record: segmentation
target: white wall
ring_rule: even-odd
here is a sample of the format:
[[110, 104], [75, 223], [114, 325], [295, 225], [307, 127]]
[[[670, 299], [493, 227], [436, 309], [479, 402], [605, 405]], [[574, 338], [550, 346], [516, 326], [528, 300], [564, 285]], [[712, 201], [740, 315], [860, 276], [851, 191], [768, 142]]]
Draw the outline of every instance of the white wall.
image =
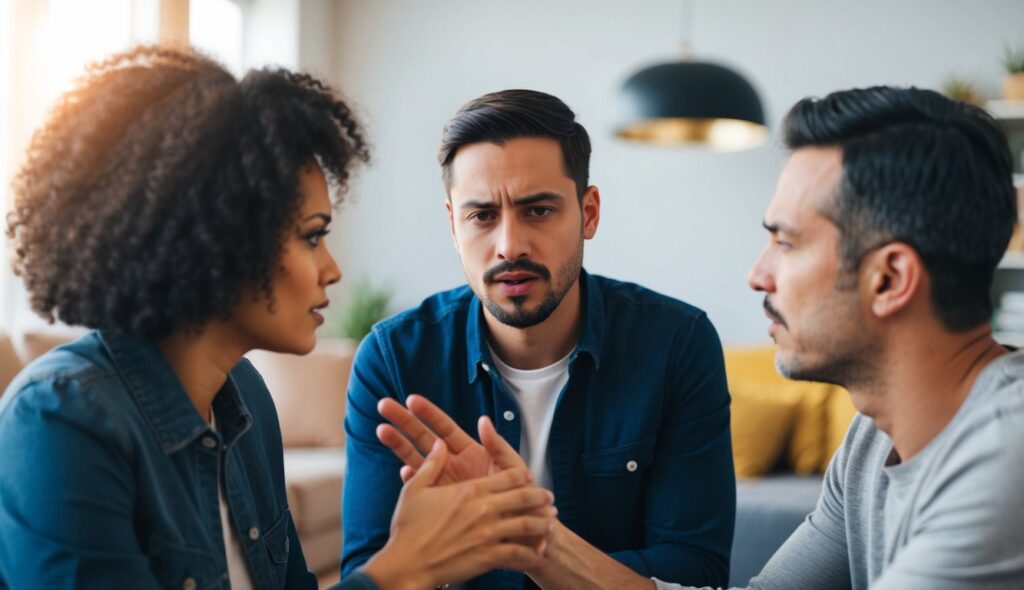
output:
[[[300, 0], [250, 0], [243, 4], [244, 10], [243, 62], [248, 67], [261, 67], [267, 65], [295, 68], [299, 65], [299, 51], [301, 42], [300, 17]], [[325, 50], [334, 49], [325, 47]]]
[[[341, 0], [334, 6], [333, 51], [334, 81], [360, 110], [374, 144], [375, 163], [355, 184], [356, 198], [344, 208], [330, 244], [349, 280], [365, 274], [396, 287], [397, 307], [408, 307], [433, 292], [463, 283], [464, 277], [449, 238], [435, 153], [442, 125], [463, 102], [489, 91], [520, 86], [551, 92], [566, 101], [592, 135], [594, 150], [590, 175], [603, 194], [602, 222], [596, 238], [587, 244], [585, 265], [591, 271], [641, 283], [706, 309], [726, 343], [767, 342], [759, 297], [745, 286], [746, 273], [766, 238], [759, 224], [785, 156], [773, 134], [771, 145], [738, 154], [717, 154], [691, 150], [660, 150], [621, 143], [611, 138], [615, 91], [622, 80], [641, 65], [675, 56], [681, 32], [678, 0], [623, 1], [619, 0], [374, 0]], [[1017, 0], [863, 0], [855, 3], [803, 0], [706, 0], [696, 2], [692, 34], [698, 56], [728, 63], [747, 74], [761, 92], [774, 132], [789, 105], [805, 95], [820, 95], [836, 89], [877, 84], [934, 86], [953, 73], [973, 77], [990, 96], [997, 94], [1001, 75], [999, 61], [1005, 41], [1024, 42], [1024, 2]], [[342, 285], [335, 299], [344, 304]]]

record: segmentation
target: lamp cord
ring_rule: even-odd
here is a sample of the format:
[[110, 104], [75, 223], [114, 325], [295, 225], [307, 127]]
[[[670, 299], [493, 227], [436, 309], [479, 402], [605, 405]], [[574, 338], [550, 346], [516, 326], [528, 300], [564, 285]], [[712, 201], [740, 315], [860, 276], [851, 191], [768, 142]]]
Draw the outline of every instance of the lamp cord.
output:
[[693, 51], [693, 44], [692, 40], [694, 13], [694, 0], [681, 0], [680, 5], [681, 24], [680, 29], [681, 33], [680, 40], [680, 59], [684, 60], [688, 60], [692, 57]]

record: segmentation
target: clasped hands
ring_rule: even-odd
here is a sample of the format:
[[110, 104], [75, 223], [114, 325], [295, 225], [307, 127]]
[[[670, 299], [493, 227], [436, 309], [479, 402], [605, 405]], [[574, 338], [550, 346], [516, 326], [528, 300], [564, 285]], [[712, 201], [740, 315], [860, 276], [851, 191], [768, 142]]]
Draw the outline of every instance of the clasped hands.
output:
[[[403, 462], [399, 475], [405, 484], [392, 523], [392, 539], [405, 520], [414, 518], [413, 510], [432, 510], [431, 518], [439, 523], [438, 537], [430, 540], [430, 553], [447, 550], [447, 563], [437, 565], [451, 568], [456, 575], [445, 581], [456, 581], [496, 567], [525, 571], [539, 566], [544, 557], [557, 514], [551, 492], [537, 486], [523, 459], [497, 432], [491, 420], [485, 416], [478, 420], [478, 443], [439, 408], [422, 396], [410, 395], [406, 407], [390, 398], [379, 401], [378, 411], [389, 423], [378, 425], [377, 437]], [[450, 506], [425, 501], [410, 503], [408, 496], [429, 486], [436, 491], [447, 491], [459, 499]], [[467, 573], [472, 566], [482, 566], [478, 572]], [[458, 536], [446, 534], [458, 530]]]

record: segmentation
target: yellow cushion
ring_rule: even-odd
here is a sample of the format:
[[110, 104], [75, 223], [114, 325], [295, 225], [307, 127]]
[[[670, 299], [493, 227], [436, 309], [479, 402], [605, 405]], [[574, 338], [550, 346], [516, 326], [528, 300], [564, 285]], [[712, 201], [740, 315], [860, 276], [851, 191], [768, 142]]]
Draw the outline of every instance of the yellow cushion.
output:
[[760, 347], [756, 348], [730, 348], [725, 351], [726, 372], [731, 392], [759, 390], [763, 395], [775, 397], [797, 406], [791, 437], [786, 448], [786, 458], [795, 473], [804, 474], [820, 471], [825, 460], [827, 441], [827, 401], [835, 388], [829, 384], [788, 380], [778, 374], [775, 367], [775, 347]]
[[756, 477], [769, 472], [776, 463], [780, 454], [788, 439], [798, 408], [798, 401], [788, 398], [765, 395], [756, 389], [748, 390], [741, 387], [732, 391], [731, 426], [735, 472], [738, 477]]
[[844, 388], [835, 387], [827, 402], [827, 441], [826, 453], [823, 459], [822, 470], [826, 469], [832, 457], [841, 445], [851, 422], [857, 411], [853, 405], [848, 392]]

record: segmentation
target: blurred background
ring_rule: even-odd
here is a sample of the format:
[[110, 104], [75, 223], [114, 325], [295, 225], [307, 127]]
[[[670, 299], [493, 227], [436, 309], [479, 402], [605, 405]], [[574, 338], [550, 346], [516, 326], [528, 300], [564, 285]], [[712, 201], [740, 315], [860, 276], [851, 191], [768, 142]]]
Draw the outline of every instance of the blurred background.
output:
[[[780, 120], [797, 99], [845, 88], [880, 84], [915, 85], [964, 94], [996, 111], [1003, 106], [1006, 50], [1024, 47], [1024, 3], [1019, 0], [866, 0], [840, 3], [805, 0], [645, 0], [634, 2], [609, 0], [195, 0], [0, 0], [0, 202], [7, 207], [9, 181], [32, 134], [57, 96], [90, 61], [139, 42], [188, 41], [220, 59], [236, 73], [271, 63], [315, 72], [339, 89], [361, 116], [374, 146], [374, 163], [360, 174], [328, 240], [347, 277], [331, 295], [343, 307], [354, 284], [378, 285], [391, 291], [390, 312], [411, 306], [433, 292], [465, 282], [449, 233], [435, 152], [442, 126], [461, 104], [485, 92], [516, 87], [543, 90], [564, 99], [592, 135], [591, 178], [603, 195], [603, 214], [597, 238], [587, 243], [585, 265], [590, 271], [640, 283], [706, 309], [727, 345], [768, 342], [759, 297], [746, 286], [746, 273], [767, 238], [760, 223], [786, 155], [777, 137]], [[675, 59], [684, 41], [693, 49], [693, 58], [727, 65], [747, 79], [761, 98], [769, 134], [766, 143], [746, 151], [724, 152], [692, 147], [665, 148], [618, 140], [613, 133], [623, 81], [646, 65]], [[0, 330], [15, 331], [41, 322], [28, 310], [20, 286], [4, 265], [0, 286]]]

